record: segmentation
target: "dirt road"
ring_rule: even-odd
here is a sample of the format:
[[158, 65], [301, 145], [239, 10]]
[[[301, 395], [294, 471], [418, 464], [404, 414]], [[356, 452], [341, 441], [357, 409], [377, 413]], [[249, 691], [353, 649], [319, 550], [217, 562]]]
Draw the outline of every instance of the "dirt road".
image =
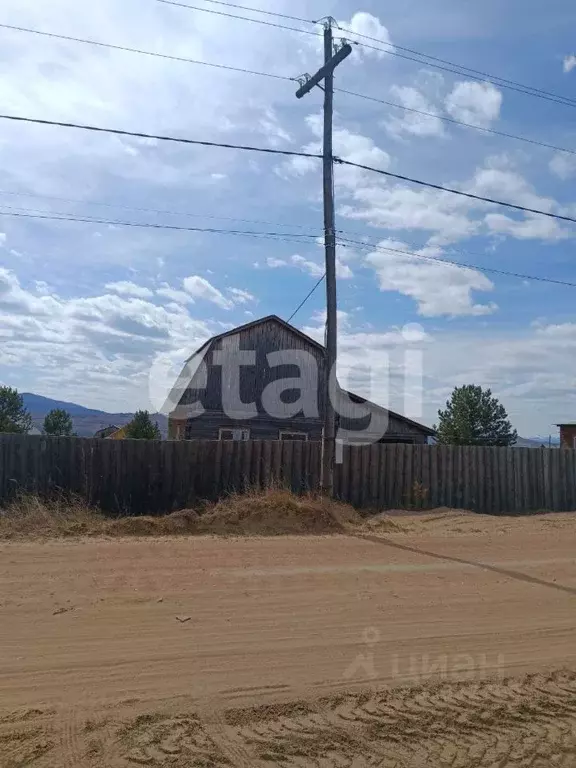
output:
[[560, 515], [509, 521], [442, 515], [434, 519], [400, 519], [404, 531], [358, 537], [194, 538], [16, 542], [0, 544], [0, 765], [5, 766], [205, 766], [433, 766], [576, 765], [576, 519]]

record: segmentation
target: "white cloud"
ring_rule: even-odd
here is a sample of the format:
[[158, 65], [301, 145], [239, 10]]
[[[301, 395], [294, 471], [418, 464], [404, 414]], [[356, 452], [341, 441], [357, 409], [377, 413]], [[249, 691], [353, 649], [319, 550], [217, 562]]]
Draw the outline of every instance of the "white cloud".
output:
[[256, 297], [252, 294], [246, 290], [232, 287], [233, 288], [227, 288], [228, 293], [232, 296], [232, 301], [237, 304], [243, 304], [256, 301]]
[[186, 292], [195, 299], [202, 299], [211, 302], [223, 309], [229, 310], [233, 308], [234, 304], [232, 300], [226, 298], [221, 291], [216, 288], [208, 281], [200, 276], [196, 275], [187, 277], [183, 280], [183, 285]]
[[190, 295], [184, 291], [173, 288], [167, 283], [162, 283], [160, 287], [155, 291], [156, 295], [167, 299], [178, 304], [185, 304], [194, 303], [194, 301]]
[[43, 281], [36, 280], [34, 283], [37, 294], [44, 296], [49, 295], [53, 292], [52, 288], [47, 282]]
[[[451, 316], [492, 314], [497, 308], [495, 304], [475, 304], [472, 297], [472, 290], [491, 291], [494, 287], [490, 280], [480, 272], [475, 270], [423, 259], [404, 253], [398, 253], [392, 251], [411, 251], [404, 243], [392, 240], [384, 240], [379, 243], [379, 248], [391, 248], [389, 252], [375, 250], [366, 257], [366, 261], [376, 269], [381, 291], [397, 291], [414, 299], [418, 304], [418, 314], [430, 317], [444, 315]], [[428, 247], [415, 252], [422, 257], [440, 258], [442, 253], [440, 249]]]
[[320, 264], [306, 259], [298, 254], [294, 254], [291, 258], [291, 263], [314, 277], [320, 278], [324, 273], [324, 268]]
[[[366, 165], [385, 170], [389, 167], [391, 159], [388, 153], [376, 145], [371, 138], [338, 126], [334, 128], [333, 141], [334, 154], [347, 161]], [[302, 176], [313, 171], [319, 170], [319, 161], [313, 158], [295, 157], [288, 160], [280, 166], [280, 175]], [[367, 172], [351, 167], [337, 165], [335, 171], [335, 184], [345, 188], [353, 188], [365, 177]], [[304, 146], [303, 151], [311, 153], [321, 153], [322, 149], [323, 122], [321, 114], [311, 114], [306, 119], [307, 126], [318, 140]]]
[[275, 111], [271, 106], [264, 110], [264, 113], [258, 123], [258, 130], [265, 135], [269, 145], [274, 148], [280, 147], [282, 145], [292, 141], [291, 135], [282, 127]]
[[[388, 29], [381, 23], [379, 19], [370, 13], [361, 11], [354, 14], [350, 21], [338, 21], [338, 25], [344, 32], [344, 37], [346, 31], [375, 38], [382, 43], [368, 41], [368, 45], [381, 47], [383, 50], [375, 50], [371, 48], [359, 46], [353, 46], [353, 49], [357, 56], [374, 56], [378, 58], [384, 57], [386, 53], [394, 50]], [[358, 42], [363, 42], [362, 39]]]
[[[291, 257], [291, 262], [292, 264], [313, 277], [318, 278], [322, 277], [325, 271], [324, 265], [307, 259], [297, 254], [296, 254]], [[343, 262], [341, 258], [337, 255], [336, 262], [336, 276], [341, 279], [349, 279], [353, 277], [353, 273], [349, 266]]]
[[576, 55], [566, 55], [563, 60], [563, 69], [564, 73], [568, 73], [572, 71], [572, 69], [576, 68]]
[[576, 155], [573, 155], [562, 152], [556, 152], [553, 156], [549, 163], [549, 167], [550, 171], [563, 180], [569, 179], [576, 174]]
[[153, 293], [148, 287], [140, 286], [130, 281], [118, 281], [105, 284], [106, 289], [120, 295], [131, 296], [143, 298], [149, 298], [153, 296]]
[[486, 214], [485, 221], [489, 229], [493, 234], [508, 235], [520, 239], [536, 239], [546, 241], [554, 241], [572, 237], [569, 232], [561, 228], [556, 220], [544, 217], [540, 215], [526, 214], [523, 219], [515, 219], [499, 213]]
[[271, 268], [279, 268], [287, 266], [287, 261], [273, 257], [267, 257], [266, 262], [267, 266]]
[[[18, 377], [29, 376], [35, 390], [72, 400], [80, 400], [111, 411], [127, 409], [137, 403], [143, 407], [148, 407], [149, 372], [155, 356], [160, 353], [171, 353], [178, 349], [180, 359], [184, 359], [195, 346], [212, 334], [206, 322], [192, 319], [181, 306], [160, 307], [144, 299], [113, 294], [85, 297], [64, 298], [53, 292], [49, 297], [25, 290], [14, 272], [0, 268], [0, 362], [5, 372], [13, 370]], [[38, 359], [43, 361], [38, 368]]]
[[469, 237], [478, 231], [480, 225], [470, 218], [469, 214], [474, 205], [468, 200], [451, 194], [429, 189], [419, 190], [400, 185], [390, 187], [378, 182], [360, 184], [352, 193], [353, 204], [344, 204], [339, 207], [339, 214], [347, 218], [364, 221], [375, 227], [396, 230], [421, 230], [437, 233], [437, 244], [445, 244]]
[[445, 103], [447, 112], [454, 118], [460, 121], [483, 127], [489, 127], [491, 122], [498, 119], [502, 102], [502, 94], [496, 87], [489, 83], [482, 83], [466, 81], [456, 83], [451, 93], [446, 98]]
[[[491, 388], [506, 408], [514, 425], [523, 436], [557, 434], [554, 423], [572, 420], [576, 407], [576, 323], [549, 323], [511, 328], [499, 328], [493, 331], [478, 324], [466, 331], [441, 330], [427, 331], [418, 326], [366, 330], [349, 326], [340, 326], [338, 372], [341, 383], [354, 381], [354, 374], [362, 373], [362, 386], [356, 382], [349, 388], [381, 404], [404, 413], [431, 425], [437, 420], [437, 409], [442, 406], [455, 386], [472, 383]], [[406, 353], [409, 349], [422, 351], [423, 398], [420, 413], [418, 407], [418, 391], [414, 392], [405, 378]], [[323, 318], [316, 318], [317, 325], [307, 325], [302, 330], [322, 342], [323, 337]]]
[[406, 133], [420, 137], [430, 137], [435, 136], [439, 137], [445, 135], [443, 124], [439, 117], [439, 112], [417, 88], [405, 86], [392, 86], [391, 91], [392, 96], [407, 108], [429, 113], [429, 115], [420, 114], [416, 112], [405, 111], [401, 118], [394, 114], [383, 124], [392, 135], [400, 136]]

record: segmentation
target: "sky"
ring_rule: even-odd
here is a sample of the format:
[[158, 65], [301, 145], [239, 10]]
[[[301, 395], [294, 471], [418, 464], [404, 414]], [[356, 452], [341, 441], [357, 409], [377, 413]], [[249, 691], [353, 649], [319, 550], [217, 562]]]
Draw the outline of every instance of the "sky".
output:
[[[0, 120], [0, 383], [112, 412], [159, 408], [184, 361], [211, 335], [272, 313], [287, 319], [323, 274], [321, 165], [318, 160], [201, 147]], [[576, 288], [485, 271], [492, 269], [574, 282], [575, 224], [495, 206], [340, 165], [335, 177], [337, 227], [342, 238], [355, 241], [338, 248], [339, 374], [342, 384], [431, 426], [454, 386], [471, 383], [490, 386], [523, 436], [556, 434], [555, 422], [576, 420]], [[335, 93], [334, 152], [344, 159], [484, 196], [563, 215], [576, 216], [576, 155], [451, 123], [446, 118], [576, 151], [575, 108], [372, 49], [353, 45], [354, 52], [336, 71], [336, 87], [430, 113], [425, 116], [339, 92]], [[295, 83], [0, 28], [0, 103], [7, 114], [277, 149], [319, 152], [322, 133], [322, 93], [318, 88], [298, 101]], [[408, 0], [404, 3], [253, 0], [264, 9], [315, 20], [332, 13], [338, 23], [337, 36], [361, 34], [567, 97], [576, 97], [575, 5], [567, 0], [470, 3], [453, 0]], [[80, 6], [71, 0], [4, 0], [0, 23], [291, 77], [314, 72], [322, 61], [321, 37], [146, 0], [105, 0]], [[320, 285], [292, 322], [317, 339], [323, 338], [325, 295]], [[276, 238], [122, 226], [113, 221], [282, 233]], [[239, 11], [199, 0], [194, 5], [322, 33], [320, 27]], [[85, 222], [33, 218], [47, 214], [98, 220]], [[406, 373], [421, 359], [422, 381]], [[433, 259], [473, 264], [465, 269]]]

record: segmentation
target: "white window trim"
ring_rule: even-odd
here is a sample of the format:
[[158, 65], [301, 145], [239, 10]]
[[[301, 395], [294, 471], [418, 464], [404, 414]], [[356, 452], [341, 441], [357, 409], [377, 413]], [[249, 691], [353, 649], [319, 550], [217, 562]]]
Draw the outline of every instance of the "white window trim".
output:
[[305, 441], [307, 441], [309, 437], [308, 433], [295, 430], [290, 430], [286, 429], [288, 430], [280, 430], [279, 433], [279, 439], [282, 440], [282, 436], [287, 434], [294, 435], [298, 435]]
[[248, 428], [236, 427], [223, 427], [219, 428], [219, 432], [218, 439], [223, 441], [222, 432], [242, 433], [240, 437], [233, 437], [232, 440], [246, 441], [250, 440], [250, 431]]

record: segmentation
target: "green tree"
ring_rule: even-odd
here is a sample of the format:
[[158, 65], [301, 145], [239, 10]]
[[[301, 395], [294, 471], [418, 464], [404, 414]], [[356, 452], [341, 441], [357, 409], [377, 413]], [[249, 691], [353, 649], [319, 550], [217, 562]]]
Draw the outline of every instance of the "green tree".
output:
[[127, 425], [126, 432], [126, 437], [134, 439], [161, 439], [161, 434], [157, 422], [152, 422], [149, 412], [145, 410], [138, 410], [135, 414], [131, 422]]
[[438, 442], [442, 444], [500, 446], [511, 446], [517, 441], [517, 433], [508, 419], [506, 411], [497, 398], [493, 396], [490, 389], [483, 390], [481, 386], [471, 385], [464, 385], [453, 390], [451, 397], [446, 403], [446, 409], [438, 411], [439, 423], [436, 428]]
[[30, 430], [32, 423], [30, 415], [24, 406], [23, 399], [16, 389], [6, 386], [0, 386], [0, 432], [9, 433], [26, 433]]
[[43, 433], [47, 435], [58, 436], [71, 436], [73, 433], [73, 425], [71, 417], [69, 413], [62, 409], [57, 408], [51, 410], [45, 417], [43, 425]]

